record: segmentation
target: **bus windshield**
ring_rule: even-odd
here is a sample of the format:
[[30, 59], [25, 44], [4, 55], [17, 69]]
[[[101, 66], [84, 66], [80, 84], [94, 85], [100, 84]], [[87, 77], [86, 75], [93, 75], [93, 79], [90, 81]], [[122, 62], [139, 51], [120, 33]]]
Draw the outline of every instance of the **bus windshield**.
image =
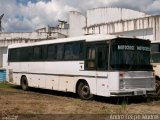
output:
[[131, 40], [128, 38], [122, 39], [124, 38], [118, 38], [114, 40], [113, 40], [111, 44], [111, 61], [110, 63], [111, 69], [116, 70], [131, 70], [135, 71], [139, 70], [144, 71], [148, 70], [152, 70], [152, 66], [150, 64], [150, 41], [137, 39], [136, 38]]
[[160, 43], [152, 43], [151, 46], [151, 63], [159, 63], [160, 61]]

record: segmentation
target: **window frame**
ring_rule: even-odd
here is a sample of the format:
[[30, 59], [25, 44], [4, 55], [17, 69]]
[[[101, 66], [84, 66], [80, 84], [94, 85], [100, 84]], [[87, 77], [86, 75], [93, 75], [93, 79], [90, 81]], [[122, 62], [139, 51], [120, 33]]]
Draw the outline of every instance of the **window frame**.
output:
[[[109, 45], [108, 40], [103, 40], [105, 41], [95, 42], [90, 42], [86, 43], [85, 50], [85, 70], [92, 70], [101, 71], [108, 70], [109, 58]], [[105, 68], [99, 68], [98, 65], [98, 48], [102, 46], [107, 49], [105, 50], [104, 55], [105, 53], [105, 59], [106, 63], [104, 67]], [[87, 49], [89, 48], [94, 48], [95, 50], [95, 59], [89, 59], [87, 58], [88, 50]], [[91, 68], [88, 67], [88, 63], [87, 62], [90, 61], [94, 61], [95, 67]]]

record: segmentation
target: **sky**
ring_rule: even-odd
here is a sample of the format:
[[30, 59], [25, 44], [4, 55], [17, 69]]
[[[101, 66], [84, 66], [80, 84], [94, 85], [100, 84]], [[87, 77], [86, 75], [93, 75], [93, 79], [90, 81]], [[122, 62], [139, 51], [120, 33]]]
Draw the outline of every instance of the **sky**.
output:
[[153, 15], [160, 15], [160, 0], [0, 0], [0, 15], [4, 13], [4, 17], [2, 19], [2, 28], [4, 32], [32, 32], [39, 28], [46, 26], [55, 26], [59, 23], [57, 23], [58, 19], [63, 20], [68, 20], [68, 12], [71, 11], [78, 11], [85, 15], [85, 14], [88, 9], [102, 7], [113, 7], [126, 8], [144, 12]]

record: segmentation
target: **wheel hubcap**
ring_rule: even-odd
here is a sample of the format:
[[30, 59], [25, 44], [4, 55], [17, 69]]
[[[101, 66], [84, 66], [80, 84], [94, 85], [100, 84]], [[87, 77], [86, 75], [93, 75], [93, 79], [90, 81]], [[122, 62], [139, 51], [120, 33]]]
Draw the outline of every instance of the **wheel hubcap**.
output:
[[82, 92], [83, 97], [84, 96], [88, 96], [90, 93], [89, 87], [85, 85], [84, 87], [83, 85]]

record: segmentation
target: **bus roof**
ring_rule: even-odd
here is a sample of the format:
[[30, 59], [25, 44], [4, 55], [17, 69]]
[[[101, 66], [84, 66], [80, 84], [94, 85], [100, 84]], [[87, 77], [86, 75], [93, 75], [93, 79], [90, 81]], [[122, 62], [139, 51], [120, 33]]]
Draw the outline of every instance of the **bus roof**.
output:
[[47, 44], [58, 43], [62, 43], [76, 41], [80, 41], [85, 40], [86, 42], [101, 41], [106, 40], [110, 40], [118, 37], [123, 38], [134, 38], [132, 37], [122, 36], [112, 35], [102, 34], [99, 34], [95, 35], [86, 35], [77, 37], [61, 38], [49, 40], [45, 40], [37, 42], [27, 43], [18, 43], [10, 45], [7, 47], [10, 48], [22, 47], [31, 46], [42, 45]]

